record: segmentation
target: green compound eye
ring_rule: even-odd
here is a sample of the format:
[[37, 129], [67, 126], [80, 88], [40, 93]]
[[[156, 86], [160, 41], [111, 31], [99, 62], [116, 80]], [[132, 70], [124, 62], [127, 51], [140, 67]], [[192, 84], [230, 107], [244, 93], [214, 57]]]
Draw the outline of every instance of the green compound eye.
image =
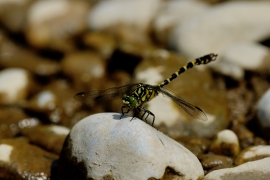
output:
[[129, 99], [129, 101], [131, 105], [135, 105], [137, 103], [136, 99], [132, 96], [130, 96]]

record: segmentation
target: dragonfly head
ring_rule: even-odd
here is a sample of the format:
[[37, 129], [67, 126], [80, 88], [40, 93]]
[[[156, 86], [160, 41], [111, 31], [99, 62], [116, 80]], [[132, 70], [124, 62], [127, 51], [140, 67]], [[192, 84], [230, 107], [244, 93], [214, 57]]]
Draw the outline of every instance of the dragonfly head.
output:
[[132, 107], [136, 106], [137, 102], [137, 101], [133, 96], [129, 96], [125, 94], [122, 96], [122, 101], [124, 105], [131, 107]]

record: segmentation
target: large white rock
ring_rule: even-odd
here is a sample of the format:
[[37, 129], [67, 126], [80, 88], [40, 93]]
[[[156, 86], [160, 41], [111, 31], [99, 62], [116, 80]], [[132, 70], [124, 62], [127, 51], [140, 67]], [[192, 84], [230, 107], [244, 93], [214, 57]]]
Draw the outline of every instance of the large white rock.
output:
[[74, 171], [80, 167], [86, 168], [79, 171], [85, 175], [83, 177], [80, 173], [73, 176], [80, 177], [87, 179], [91, 178], [95, 179], [101, 179], [105, 177], [109, 177], [113, 179], [146, 179], [153, 178], [160, 179], [164, 174], [167, 167], [171, 168], [175, 178], [188, 179], [201, 179], [204, 175], [202, 167], [196, 156], [180, 144], [166, 136], [164, 134], [135, 117], [131, 122], [131, 117], [126, 116], [122, 119], [119, 119], [121, 115], [113, 113], [102, 113], [86, 117], [74, 126], [65, 142], [60, 158], [59, 168], [61, 176], [72, 178], [70, 169]]
[[203, 54], [206, 54], [210, 52], [214, 52], [220, 54], [229, 47], [235, 43], [244, 42], [254, 42], [262, 40], [270, 36], [270, 1], [251, 1], [253, 2], [242, 1], [238, 2], [232, 1], [227, 3], [223, 3], [205, 11], [198, 16], [186, 19], [186, 21], [182, 22], [174, 31], [172, 39], [174, 42], [177, 49], [189, 57], [197, 57]]
[[217, 170], [211, 172], [205, 176], [204, 180], [257, 180], [269, 180], [270, 172], [270, 167], [269, 169], [270, 163], [270, 158], [266, 158], [260, 160], [249, 162], [233, 168], [229, 168]]

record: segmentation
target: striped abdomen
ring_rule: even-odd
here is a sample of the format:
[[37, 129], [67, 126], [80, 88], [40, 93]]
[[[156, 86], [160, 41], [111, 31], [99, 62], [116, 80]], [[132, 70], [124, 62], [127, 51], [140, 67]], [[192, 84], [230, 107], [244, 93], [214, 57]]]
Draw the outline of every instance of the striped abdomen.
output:
[[171, 77], [170, 77], [164, 81], [159, 85], [161, 88], [167, 85], [168, 84], [174, 79], [184, 72], [188, 69], [192, 68], [193, 66], [202, 64], [206, 64], [210, 62], [215, 60], [217, 56], [217, 54], [215, 54], [211, 53], [211, 54], [206, 55], [202, 57], [196, 59], [190, 62], [184, 66], [179, 69], [180, 70], [176, 72], [171, 75]]

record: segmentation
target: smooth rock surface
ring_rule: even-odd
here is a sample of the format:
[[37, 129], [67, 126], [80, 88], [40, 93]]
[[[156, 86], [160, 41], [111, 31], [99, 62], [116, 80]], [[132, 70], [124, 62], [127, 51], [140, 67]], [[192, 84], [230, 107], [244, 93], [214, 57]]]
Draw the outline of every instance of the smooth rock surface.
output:
[[205, 176], [204, 180], [257, 180], [269, 180], [270, 172], [270, 167], [269, 169], [270, 163], [270, 158], [266, 158], [264, 159], [246, 163], [242, 165], [232, 168], [222, 169], [211, 172]]
[[180, 144], [135, 117], [131, 122], [131, 117], [126, 116], [120, 120], [120, 114], [110, 113], [102, 113], [86, 117], [74, 126], [65, 142], [63, 149], [60, 156], [59, 165], [59, 176], [62, 178], [66, 177], [73, 178], [85, 178], [101, 179], [105, 177], [115, 179], [146, 179], [153, 178], [160, 179], [168, 169], [174, 169], [170, 172], [174, 172], [172, 177], [177, 179], [199, 179], [203, 177], [203, 172], [202, 167], [197, 157]]
[[270, 136], [270, 110], [269, 112], [270, 104], [270, 88], [261, 98], [258, 103], [257, 108], [257, 118], [259, 126], [260, 127], [262, 132], [265, 136], [269, 138]]

